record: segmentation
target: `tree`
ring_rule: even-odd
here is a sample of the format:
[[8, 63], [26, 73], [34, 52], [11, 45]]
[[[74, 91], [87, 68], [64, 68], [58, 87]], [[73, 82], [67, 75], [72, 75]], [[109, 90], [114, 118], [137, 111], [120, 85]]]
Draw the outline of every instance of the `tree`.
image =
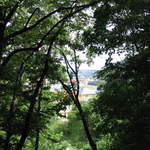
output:
[[[52, 59], [51, 55], [55, 53], [55, 47], [58, 43], [58, 37], [65, 26], [64, 26], [71, 17], [85, 9], [98, 3], [98, 1], [91, 2], [89, 1], [78, 2], [62, 1], [64, 2], [37, 1], [33, 0], [29, 2], [24, 0], [16, 0], [10, 1], [6, 0], [0, 3], [0, 29], [1, 27], [0, 34], [0, 82], [3, 86], [3, 87], [7, 85], [7, 89], [1, 90], [2, 107], [7, 108], [10, 104], [6, 103], [7, 98], [9, 101], [15, 97], [17, 102], [10, 110], [14, 115], [19, 114], [14, 110], [19, 110], [19, 108], [25, 107], [25, 113], [19, 115], [21, 119], [22, 124], [21, 129], [22, 133], [19, 132], [20, 138], [17, 144], [17, 150], [21, 150], [24, 145], [25, 141], [29, 134], [31, 130], [30, 126], [32, 121], [40, 89], [42, 88], [44, 84], [46, 79], [50, 80], [49, 77], [52, 76], [50, 68], [51, 61]], [[18, 76], [20, 76], [20, 70], [18, 73], [18, 68], [20, 68], [21, 61], [23, 64], [23, 71], [21, 71], [21, 76], [19, 80], [19, 87], [12, 87], [16, 84], [13, 80], [14, 78], [16, 82]], [[6, 150], [10, 142], [9, 137], [6, 141]], [[7, 113], [9, 120], [13, 120], [15, 118]], [[29, 60], [25, 61], [28, 56], [30, 56]], [[11, 91], [15, 91], [13, 96]], [[69, 35], [61, 35], [66, 37]], [[13, 85], [8, 83], [13, 83]], [[4, 116], [2, 123], [5, 117]]]
[[128, 58], [124, 61], [116, 64], [111, 64], [104, 69], [100, 74], [102, 77], [102, 74], [107, 82], [104, 88], [104, 92], [98, 95], [98, 98], [94, 101], [93, 111], [97, 113], [97, 117], [102, 120], [97, 127], [97, 131], [102, 133], [106, 136], [110, 132], [114, 141], [111, 147], [112, 150], [115, 149], [127, 149], [131, 150], [136, 149], [142, 149], [146, 150], [150, 148], [149, 141], [149, 124], [150, 116], [149, 109], [150, 105], [149, 100], [150, 99], [149, 94], [150, 85], [148, 81], [150, 76], [149, 67], [149, 55], [150, 55], [149, 51], [146, 51], [141, 54], [138, 54], [132, 57]]
[[[67, 55], [67, 54], [63, 53], [65, 52], [61, 50], [61, 53], [64, 59], [64, 60], [66, 67], [66, 72], [68, 76], [69, 84], [68, 86], [62, 79], [58, 77], [58, 81], [62, 84], [63, 87], [70, 97], [73, 102], [77, 108], [79, 112], [80, 118], [81, 116], [81, 121], [82, 121], [85, 132], [90, 145], [93, 150], [97, 150], [96, 144], [93, 139], [91, 134], [89, 128], [87, 121], [85, 117], [85, 115], [80, 102], [79, 99], [79, 94], [80, 86], [78, 74], [79, 70], [80, 63], [79, 56], [77, 56], [77, 49], [80, 49], [81, 46], [80, 45], [76, 45], [69, 43], [70, 48], [72, 48], [73, 52], [71, 59], [73, 60], [71, 61], [68, 60]], [[73, 67], [71, 64], [71, 62], [73, 61]]]
[[[148, 6], [150, 1], [141, 0], [133, 1], [128, 0], [124, 1], [113, 0], [109, 1], [104, 1], [102, 0], [100, 5], [96, 8], [95, 15], [95, 21], [92, 28], [87, 29], [83, 34], [84, 38], [84, 45], [88, 48], [88, 52], [90, 56], [97, 54], [108, 53], [110, 57], [106, 63], [104, 71], [100, 73], [99, 77], [104, 77], [107, 82], [104, 88], [104, 92], [101, 94], [100, 92], [93, 108], [93, 110], [99, 119], [96, 121], [97, 129], [96, 131], [102, 134], [106, 135], [111, 133], [113, 141], [112, 146], [108, 149], [149, 149], [149, 143], [147, 139], [149, 131], [148, 127], [149, 125], [149, 112], [147, 111], [149, 106], [149, 86], [148, 82], [149, 78], [149, 51], [150, 47], [149, 42], [149, 32], [150, 34], [149, 25], [150, 14]], [[126, 59], [123, 62], [115, 64], [111, 64], [111, 55], [115, 53], [121, 54], [125, 52], [127, 55]]]
[[95, 15], [95, 21], [93, 27], [94, 28], [90, 28], [84, 33], [84, 37], [85, 45], [89, 48], [91, 53], [95, 53], [100, 54], [104, 52], [105, 53], [109, 53], [110, 55], [115, 52], [119, 54], [125, 52], [132, 54], [137, 53], [135, 52], [142, 53], [144, 49], [149, 49], [149, 32], [150, 34], [149, 27], [150, 14], [149, 11], [149, 1], [141, 0], [135, 0], [131, 1], [129, 0], [123, 1], [117, 0], [105, 1], [102, 0], [101, 3], [94, 13]]

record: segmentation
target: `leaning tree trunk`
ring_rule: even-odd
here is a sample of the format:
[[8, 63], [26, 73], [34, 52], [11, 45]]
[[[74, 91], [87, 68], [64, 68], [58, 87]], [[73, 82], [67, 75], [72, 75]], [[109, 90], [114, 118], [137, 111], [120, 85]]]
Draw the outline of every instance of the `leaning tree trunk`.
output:
[[90, 145], [92, 149], [93, 150], [97, 150], [97, 147], [93, 139], [92, 138], [92, 137], [89, 130], [88, 124], [85, 118], [85, 116], [80, 103], [78, 99], [77, 99], [75, 103], [80, 115], [83, 125], [86, 135], [88, 139]]
[[35, 89], [33, 94], [31, 98], [31, 101], [27, 114], [25, 118], [24, 128], [23, 128], [21, 136], [19, 142], [17, 144], [16, 150], [22, 150], [23, 147], [26, 139], [29, 134], [30, 128], [30, 124], [34, 108], [37, 101], [37, 96], [38, 98], [40, 88], [42, 88], [42, 85], [47, 74], [49, 69], [48, 62], [49, 64], [49, 58], [53, 43], [54, 43], [54, 41], [58, 34], [55, 34], [50, 43], [46, 56], [47, 56], [46, 58], [44, 67], [41, 75], [39, 81], [38, 81]]
[[[13, 90], [13, 94], [9, 110], [8, 115], [6, 122], [7, 126], [6, 137], [4, 145], [4, 150], [8, 150], [9, 148], [10, 139], [12, 135], [12, 121], [15, 114], [15, 109], [16, 97], [16, 93], [17, 89], [16, 86]], [[21, 63], [17, 76], [15, 82], [15, 84], [18, 84], [22, 77], [22, 73], [23, 73], [22, 71], [24, 64], [25, 63]]]
[[[82, 109], [82, 107], [79, 101], [79, 88], [80, 90], [79, 82], [79, 78], [78, 76], [79, 66], [77, 58], [76, 52], [73, 48], [74, 54], [74, 66], [75, 64], [74, 68], [72, 67], [65, 54], [62, 51], [62, 54], [64, 58], [66, 66], [66, 70], [70, 81], [71, 89], [70, 86], [66, 85], [63, 80], [58, 79], [59, 81], [62, 85], [72, 100], [76, 106], [79, 112], [79, 114], [81, 118], [83, 124], [84, 130], [86, 134], [87, 138], [92, 149], [93, 150], [97, 150], [97, 148], [96, 144], [93, 139], [90, 133], [87, 121], [86, 120], [84, 113]], [[72, 79], [73, 79], [72, 77], [72, 73], [71, 75], [70, 70], [72, 71], [74, 75], [76, 80], [76, 84], [73, 84]]]
[[30, 124], [34, 108], [35, 104], [36, 104], [37, 100], [36, 100], [39, 93], [39, 91], [41, 87], [45, 77], [48, 71], [48, 59], [47, 59], [45, 64], [44, 69], [41, 76], [39, 81], [38, 82], [35, 90], [33, 95], [31, 99], [31, 103], [30, 104], [29, 109], [26, 116], [25, 121], [24, 127], [22, 131], [21, 137], [17, 145], [16, 150], [22, 150], [23, 146], [28, 135], [30, 130]]
[[30, 124], [34, 108], [35, 104], [36, 104], [37, 100], [36, 100], [39, 93], [39, 91], [40, 87], [41, 89], [42, 83], [44, 80], [46, 74], [47, 74], [48, 69], [48, 65], [46, 62], [46, 64], [40, 79], [38, 83], [37, 82], [37, 86], [32, 97], [32, 98], [29, 108], [27, 115], [26, 115], [24, 127], [22, 131], [21, 137], [17, 145], [16, 150], [22, 150], [23, 147], [26, 139], [29, 133], [30, 129]]
[[11, 131], [12, 129], [11, 130], [12, 126], [11, 123], [12, 119], [14, 116], [14, 107], [16, 98], [14, 94], [12, 100], [12, 102], [11, 103], [9, 112], [8, 117], [6, 121], [7, 121], [7, 130], [5, 142], [4, 146], [4, 150], [8, 150], [9, 148], [10, 139], [12, 135]]
[[[38, 121], [37, 125], [36, 130], [36, 137], [34, 150], [38, 150], [39, 149], [39, 145], [40, 133], [39, 123]], [[37, 120], [40, 121], [41, 117], [40, 117], [41, 103], [41, 94], [40, 92], [38, 103], [37, 116], [38, 114], [37, 119]], [[41, 90], [42, 92], [42, 89]]]
[[38, 129], [36, 129], [36, 138], [34, 150], [38, 150], [39, 148], [39, 144], [40, 134], [40, 130]]

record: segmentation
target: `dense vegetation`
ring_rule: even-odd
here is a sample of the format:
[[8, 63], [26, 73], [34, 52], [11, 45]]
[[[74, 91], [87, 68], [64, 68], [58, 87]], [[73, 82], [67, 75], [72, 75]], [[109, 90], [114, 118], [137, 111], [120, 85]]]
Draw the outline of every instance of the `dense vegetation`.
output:
[[[150, 0], [82, 0], [78, 1], [62, 0], [55, 1], [47, 0], [10, 0], [0, 0], [0, 149], [5, 150], [45, 150], [60, 150], [64, 149], [75, 150], [79, 149], [84, 150], [150, 150], [150, 54]], [[79, 80], [78, 76], [80, 64], [83, 63], [78, 52], [85, 52], [90, 62], [97, 55], [105, 53], [109, 55], [109, 57], [104, 68], [97, 72], [97, 80], [105, 80], [105, 84], [99, 86], [100, 91], [95, 98], [83, 103], [79, 102]], [[120, 62], [112, 63], [112, 54], [126, 53], [126, 58]], [[58, 83], [62, 85], [61, 92], [52, 91], [52, 85]], [[65, 116], [63, 112], [68, 106], [72, 106], [72, 110]]]

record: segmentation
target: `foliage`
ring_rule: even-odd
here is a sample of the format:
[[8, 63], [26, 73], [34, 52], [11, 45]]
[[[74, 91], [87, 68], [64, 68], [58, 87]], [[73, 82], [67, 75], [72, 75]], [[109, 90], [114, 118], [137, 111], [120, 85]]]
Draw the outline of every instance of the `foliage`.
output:
[[[136, 150], [141, 149], [148, 150], [150, 146], [149, 144], [150, 124], [149, 125], [150, 115], [149, 111], [150, 87], [149, 79], [150, 77], [149, 64], [150, 58], [149, 47], [150, 49], [149, 27], [150, 17], [149, 6], [150, 2], [147, 0], [108, 0], [110, 1], [102, 0], [84, 0], [80, 1], [60, 0], [56, 1], [48, 0], [32, 0], [28, 1], [24, 0], [0, 0], [0, 109], [0, 149], [9, 150], [33, 149], [37, 150], [50, 149], [89, 149], [88, 139], [93, 150], [97, 149], [94, 141], [96, 141], [99, 149], [108, 150]], [[103, 77], [107, 83], [98, 88], [103, 88], [103, 92], [98, 94], [97, 98], [87, 104], [80, 104], [78, 99], [79, 91], [79, 84], [78, 75], [79, 67], [82, 62], [77, 54], [77, 51], [88, 50], [90, 60], [95, 54], [108, 53], [110, 57], [106, 64], [104, 70], [98, 73], [98, 78]], [[125, 52], [129, 53], [124, 61], [114, 64], [111, 63], [111, 55], [116, 52], [119, 54]], [[72, 105], [71, 100], [73, 100], [79, 112], [75, 108], [70, 112], [66, 122], [58, 118], [63, 117], [62, 111], [66, 110], [68, 105]], [[64, 89], [60, 92], [51, 90], [52, 85], [59, 82], [58, 81], [62, 83]], [[71, 81], [76, 78], [76, 85]], [[69, 77], [70, 85], [66, 86]], [[84, 131], [86, 131], [88, 140], [86, 138]], [[67, 65], [63, 65], [63, 59]], [[75, 69], [71, 67], [75, 63]], [[90, 15], [93, 11], [95, 16]], [[67, 88], [68, 93], [64, 92]], [[84, 129], [82, 126], [83, 121]]]
[[149, 46], [149, 32], [150, 34], [149, 25], [150, 15], [149, 8], [150, 2], [147, 0], [122, 0], [124, 1], [116, 0], [110, 0], [108, 1], [102, 0], [100, 5], [99, 5], [94, 13], [95, 22], [93, 26], [93, 28], [88, 28], [84, 33], [84, 41], [85, 45], [89, 50], [89, 54], [97, 53], [98, 54], [107, 53], [111, 54], [116, 52], [119, 54], [125, 52], [129, 52], [127, 53], [133, 54], [136, 52], [141, 52], [141, 54], [145, 48], [146, 50]]
[[139, 54], [125, 60], [125, 61], [107, 66], [104, 70], [99, 73], [104, 76], [107, 82], [104, 86], [104, 93], [99, 94], [98, 98], [94, 101], [93, 111], [97, 113], [97, 117], [102, 121], [96, 126], [96, 131], [102, 134], [106, 135], [110, 133], [114, 139], [111, 149], [116, 149], [120, 150], [127, 149], [131, 150], [136, 149], [142, 149], [146, 150], [150, 146], [148, 141], [149, 137], [149, 122], [150, 118], [149, 107], [150, 106], [149, 101], [150, 97], [149, 96], [150, 83], [148, 82], [150, 73], [148, 67], [149, 69], [149, 58], [150, 54], [148, 50], [145, 53]]
[[[72, 31], [78, 30], [82, 29], [85, 24], [85, 21], [88, 17], [88, 13], [81, 11], [97, 3], [96, 1], [93, 2], [86, 0], [79, 2], [74, 2], [66, 0], [62, 1], [39, 1], [33, 0], [29, 1], [23, 0], [6, 0], [4, 1], [0, 1], [0, 71], [0, 100], [1, 110], [0, 119], [1, 141], [1, 145], [5, 150], [12, 149], [20, 150], [24, 147], [25, 148], [33, 147], [38, 150], [39, 136], [41, 131], [45, 129], [50, 118], [55, 115], [59, 116], [61, 115], [60, 110], [66, 110], [66, 105], [70, 105], [70, 100], [64, 92], [59, 93], [51, 92], [49, 91], [52, 84], [57, 83], [59, 77], [62, 81], [66, 81], [65, 71], [67, 71], [62, 64], [62, 59], [60, 49], [64, 49], [67, 44], [71, 47], [79, 48], [78, 43], [74, 41], [70, 42], [70, 35]], [[78, 13], [82, 14], [81, 16], [75, 15]], [[76, 22], [76, 24], [71, 23], [71, 21]], [[33, 140], [35, 136], [36, 141]], [[85, 18], [82, 17], [86, 14]]]

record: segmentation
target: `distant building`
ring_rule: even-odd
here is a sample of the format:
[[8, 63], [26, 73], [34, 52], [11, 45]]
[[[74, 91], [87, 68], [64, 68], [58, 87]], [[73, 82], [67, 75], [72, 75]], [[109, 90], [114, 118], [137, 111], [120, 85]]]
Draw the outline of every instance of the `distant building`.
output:
[[[88, 101], [90, 99], [94, 98], [98, 92], [101, 92], [96, 88], [100, 85], [106, 84], [105, 83], [105, 81], [103, 80], [96, 81], [96, 79], [94, 79], [94, 74], [95, 74], [97, 70], [79, 70], [79, 75], [78, 73], [80, 87], [79, 92], [79, 100], [82, 101]], [[64, 91], [64, 90], [61, 85], [62, 84], [56, 84], [51, 86], [51, 90], [54, 91], [58, 92], [59, 91]], [[76, 81], [76, 78], [72, 78], [74, 79], [70, 81], [74, 84], [78, 83]], [[69, 80], [67, 84], [70, 84], [70, 82]]]
[[95, 96], [96, 96], [97, 92], [97, 88], [96, 87], [90, 88], [86, 87], [84, 88], [80, 88], [79, 93], [79, 100], [82, 101], [87, 101]]

